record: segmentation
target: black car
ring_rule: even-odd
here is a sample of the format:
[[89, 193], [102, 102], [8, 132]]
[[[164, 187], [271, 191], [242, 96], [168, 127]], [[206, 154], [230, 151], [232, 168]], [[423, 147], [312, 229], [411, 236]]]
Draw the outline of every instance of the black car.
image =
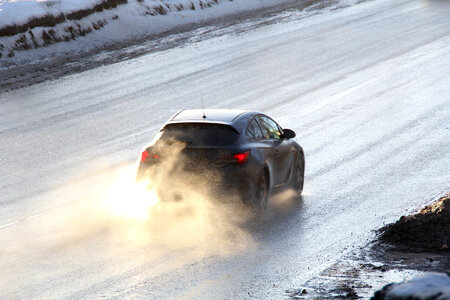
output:
[[[216, 195], [236, 195], [244, 202], [255, 207], [264, 208], [267, 204], [268, 196], [292, 187], [299, 197], [303, 190], [305, 162], [303, 148], [294, 140], [295, 134], [293, 130], [281, 128], [271, 117], [259, 112], [229, 109], [182, 110], [172, 116], [163, 126], [151, 144], [142, 152], [137, 173], [137, 181], [158, 182], [158, 195], [166, 195], [175, 190], [181, 181], [193, 187], [206, 187], [217, 192]], [[182, 199], [182, 190], [176, 192], [176, 199]], [[168, 197], [162, 200], [175, 200]]]

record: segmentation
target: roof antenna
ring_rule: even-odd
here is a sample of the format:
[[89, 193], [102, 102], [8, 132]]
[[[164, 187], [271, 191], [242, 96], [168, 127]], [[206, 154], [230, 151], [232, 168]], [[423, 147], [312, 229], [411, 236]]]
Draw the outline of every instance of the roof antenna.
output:
[[202, 118], [205, 119], [206, 119], [205, 111], [204, 106], [204, 100], [202, 96], [202, 106], [203, 114]]

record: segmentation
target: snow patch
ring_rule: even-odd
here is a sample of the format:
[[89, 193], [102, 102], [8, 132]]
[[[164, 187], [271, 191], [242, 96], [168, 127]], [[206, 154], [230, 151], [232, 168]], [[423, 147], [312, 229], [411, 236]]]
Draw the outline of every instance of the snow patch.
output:
[[[53, 55], [61, 51], [88, 51], [100, 46], [110, 45], [164, 32], [178, 26], [205, 21], [244, 11], [277, 5], [290, 0], [79, 0], [54, 0], [38, 1], [26, 0], [10, 1], [0, 0], [0, 62], [10, 61], [21, 51], [41, 48], [61, 42], [69, 42], [77, 39], [77, 43], [64, 47], [59, 47], [57, 51], [53, 51]], [[26, 61], [41, 59], [42, 55], [32, 56], [15, 58], [16, 62]], [[101, 30], [102, 34], [90, 34]], [[80, 38], [89, 34], [89, 38]], [[47, 56], [52, 56], [51, 52]]]

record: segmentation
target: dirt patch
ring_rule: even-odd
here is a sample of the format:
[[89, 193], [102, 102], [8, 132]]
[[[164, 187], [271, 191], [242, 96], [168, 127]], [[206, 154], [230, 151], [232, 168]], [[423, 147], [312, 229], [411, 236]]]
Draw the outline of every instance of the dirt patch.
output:
[[417, 214], [409, 216], [403, 216], [396, 223], [387, 225], [380, 230], [380, 241], [394, 246], [401, 251], [415, 252], [430, 251], [450, 251], [448, 246], [450, 231], [450, 194], [441, 198], [436, 202], [424, 208]]
[[322, 271], [319, 275], [312, 278], [306, 282], [301, 288], [291, 289], [286, 291], [286, 296], [291, 299], [358, 299], [370, 297], [373, 293], [373, 285], [380, 285], [379, 281], [383, 278], [383, 273], [390, 270], [389, 266], [385, 265], [376, 265], [359, 259], [352, 254], [335, 263]]
[[[299, 288], [287, 290], [285, 295], [291, 299], [382, 299], [392, 287], [398, 285], [388, 282], [400, 282], [433, 272], [450, 274], [450, 249], [448, 248], [450, 228], [450, 193], [413, 215], [401, 217], [396, 223], [390, 224], [378, 230], [378, 238], [364, 247], [355, 250], [344, 256], [337, 262], [322, 271], [319, 275], [310, 279]], [[377, 289], [381, 289], [375, 294]]]

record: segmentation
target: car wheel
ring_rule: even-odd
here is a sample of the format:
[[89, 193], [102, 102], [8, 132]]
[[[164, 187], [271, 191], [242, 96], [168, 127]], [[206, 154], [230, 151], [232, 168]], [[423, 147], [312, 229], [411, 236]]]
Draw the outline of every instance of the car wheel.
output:
[[268, 178], [267, 174], [265, 170], [263, 170], [255, 183], [254, 187], [253, 198], [252, 204], [256, 209], [261, 210], [265, 209], [267, 206], [269, 190], [268, 186], [269, 186]]
[[304, 176], [305, 164], [304, 159], [303, 157], [299, 157], [299, 159], [297, 159], [297, 163], [295, 171], [296, 172], [295, 175], [294, 187], [296, 191], [298, 196], [301, 196], [303, 190], [304, 182]]

